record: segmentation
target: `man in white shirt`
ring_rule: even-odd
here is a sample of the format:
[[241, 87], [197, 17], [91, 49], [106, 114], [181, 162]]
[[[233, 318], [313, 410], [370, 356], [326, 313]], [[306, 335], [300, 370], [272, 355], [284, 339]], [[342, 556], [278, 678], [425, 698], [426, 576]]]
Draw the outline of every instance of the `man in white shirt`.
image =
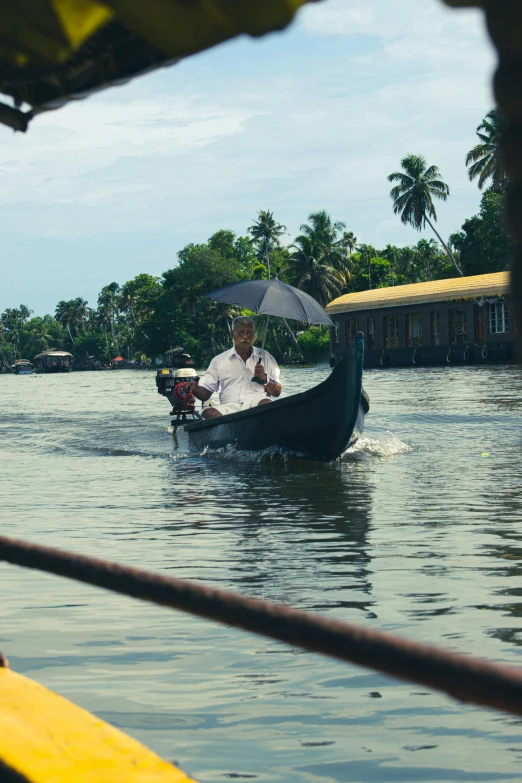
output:
[[[220, 354], [213, 359], [200, 382], [187, 382], [185, 389], [192, 392], [199, 400], [207, 401], [213, 393], [219, 391], [220, 403], [204, 409], [203, 418], [208, 419], [243, 410], [270, 402], [270, 397], [278, 397], [281, 393], [282, 388], [279, 382], [280, 371], [274, 358], [267, 352], [263, 350], [262, 363], [259, 361], [261, 353], [260, 349], [253, 347], [255, 332], [254, 321], [248, 317], [236, 317], [232, 324], [233, 348]], [[252, 380], [255, 376], [261, 383]]]

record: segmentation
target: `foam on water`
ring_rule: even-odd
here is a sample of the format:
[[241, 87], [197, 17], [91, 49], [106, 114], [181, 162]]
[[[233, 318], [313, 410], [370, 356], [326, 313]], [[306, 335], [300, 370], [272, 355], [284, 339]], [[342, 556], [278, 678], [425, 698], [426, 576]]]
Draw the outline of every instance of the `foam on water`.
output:
[[346, 452], [342, 455], [341, 459], [347, 456], [362, 455], [384, 457], [390, 457], [405, 454], [412, 451], [413, 447], [405, 443], [396, 435], [392, 433], [387, 433], [388, 437], [383, 440], [379, 440], [365, 437], [358, 439], [355, 444], [349, 447]]
[[[278, 461], [282, 460], [286, 464], [291, 459], [310, 460], [305, 453], [295, 452], [276, 446], [257, 451], [240, 450], [233, 445], [229, 445], [221, 448], [213, 449], [206, 447], [196, 456], [203, 457], [215, 457], [228, 460], [238, 460], [245, 462], [257, 463]], [[413, 447], [405, 443], [396, 435], [392, 433], [385, 433], [389, 436], [382, 440], [363, 437], [359, 439], [342, 454], [334, 463], [345, 459], [367, 457], [393, 457], [411, 452]]]
[[269, 462], [282, 460], [286, 463], [289, 459], [296, 458], [306, 458], [306, 455], [275, 446], [262, 450], [256, 451], [242, 450], [237, 448], [233, 445], [228, 445], [225, 447], [213, 449], [209, 447], [205, 447], [198, 455], [200, 457], [218, 457], [222, 459], [233, 460], [239, 460], [243, 462], [260, 463], [265, 461]]

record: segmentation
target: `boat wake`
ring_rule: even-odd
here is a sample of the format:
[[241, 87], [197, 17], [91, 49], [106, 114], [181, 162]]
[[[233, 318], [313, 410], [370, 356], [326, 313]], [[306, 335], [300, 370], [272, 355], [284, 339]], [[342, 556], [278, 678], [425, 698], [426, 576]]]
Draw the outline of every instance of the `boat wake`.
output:
[[[271, 462], [275, 463], [280, 462], [286, 463], [297, 458], [301, 462], [306, 461], [318, 464], [326, 464], [313, 460], [305, 454], [291, 451], [280, 447], [272, 447], [258, 451], [239, 450], [231, 444], [225, 447], [214, 449], [207, 447], [196, 456], [206, 458], [214, 458], [237, 461], [255, 463]], [[387, 433], [388, 437], [380, 440], [364, 437], [359, 439], [354, 445], [349, 447], [338, 459], [329, 464], [334, 465], [345, 460], [354, 460], [375, 457], [385, 458], [405, 454], [412, 451], [412, 447], [402, 441], [395, 434]]]
[[293, 458], [307, 458], [304, 454], [290, 451], [280, 447], [275, 446], [262, 450], [255, 451], [241, 450], [232, 445], [214, 449], [206, 447], [197, 455], [200, 457], [215, 457], [237, 461], [254, 463], [271, 462], [287, 462]]
[[378, 440], [365, 437], [360, 438], [355, 444], [346, 450], [340, 459], [355, 457], [389, 457], [404, 454], [412, 451], [412, 447], [400, 440], [400, 438], [392, 433], [385, 433], [389, 436], [382, 440]]

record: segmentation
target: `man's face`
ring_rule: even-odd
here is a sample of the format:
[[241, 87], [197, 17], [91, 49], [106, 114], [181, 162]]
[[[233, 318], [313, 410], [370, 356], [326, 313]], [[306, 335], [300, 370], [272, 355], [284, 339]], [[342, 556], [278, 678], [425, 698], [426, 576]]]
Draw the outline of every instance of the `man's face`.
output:
[[235, 326], [232, 334], [236, 350], [244, 351], [248, 349], [253, 345], [255, 334], [254, 328], [251, 324], [245, 323], [240, 323]]

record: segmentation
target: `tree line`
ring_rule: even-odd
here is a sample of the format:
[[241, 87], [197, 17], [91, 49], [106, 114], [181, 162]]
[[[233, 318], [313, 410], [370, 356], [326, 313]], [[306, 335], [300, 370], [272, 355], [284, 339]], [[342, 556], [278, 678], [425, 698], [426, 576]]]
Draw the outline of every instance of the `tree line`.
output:
[[[361, 242], [345, 223], [334, 219], [325, 210], [311, 213], [290, 245], [282, 242], [287, 228], [268, 210], [261, 210], [244, 236], [225, 229], [215, 232], [205, 243], [189, 244], [177, 253], [177, 264], [158, 277], [143, 272], [122, 285], [113, 282], [103, 287], [93, 308], [82, 297], [58, 302], [54, 314], [34, 317], [27, 305], [6, 309], [0, 316], [0, 364], [9, 365], [17, 358], [29, 358], [53, 346], [68, 350], [76, 357], [93, 356], [107, 363], [118, 354], [128, 360], [143, 361], [162, 355], [170, 348], [182, 345], [200, 360], [229, 346], [232, 318], [243, 312], [240, 308], [214, 304], [204, 294], [233, 281], [277, 276], [308, 293], [324, 305], [344, 293], [464, 275], [480, 274], [505, 270], [511, 245], [502, 220], [502, 195], [508, 184], [498, 149], [503, 121], [496, 110], [490, 111], [476, 130], [480, 141], [466, 156], [469, 177], [484, 191], [479, 213], [465, 221], [461, 229], [444, 241], [436, 229], [436, 200], [446, 201], [451, 193], [437, 166], [428, 164], [423, 156], [411, 154], [402, 158], [401, 169], [389, 175], [394, 213], [415, 230], [422, 231], [428, 225], [437, 236], [403, 247], [388, 244], [382, 249]], [[311, 362], [327, 357], [329, 338], [327, 329], [289, 324], [272, 319], [266, 346], [281, 361], [304, 359]]]

